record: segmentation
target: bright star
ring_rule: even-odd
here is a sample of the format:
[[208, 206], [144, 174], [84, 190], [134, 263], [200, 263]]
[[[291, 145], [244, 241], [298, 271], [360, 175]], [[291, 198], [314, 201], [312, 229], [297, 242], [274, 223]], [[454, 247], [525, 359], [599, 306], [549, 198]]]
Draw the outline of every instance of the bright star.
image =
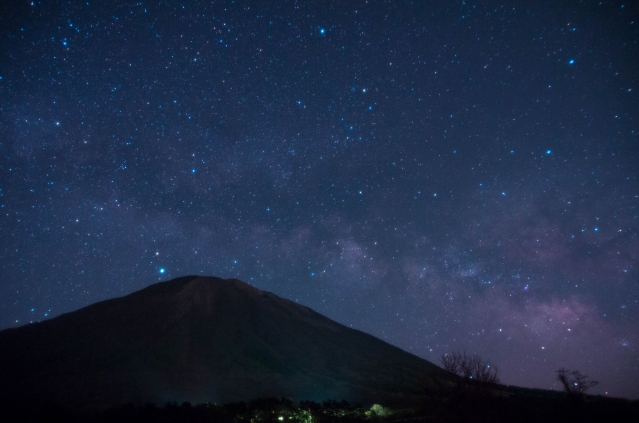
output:
[[324, 28], [320, 28], [319, 32], [321, 33], [319, 34], [323, 34], [321, 35], [325, 34], [325, 30]]
[[166, 269], [164, 268], [160, 268], [159, 271], [160, 274], [164, 274], [166, 271]]
[[571, 65], [575, 63], [575, 61], [576, 60], [572, 59], [570, 60], [569, 61], [570, 66]]

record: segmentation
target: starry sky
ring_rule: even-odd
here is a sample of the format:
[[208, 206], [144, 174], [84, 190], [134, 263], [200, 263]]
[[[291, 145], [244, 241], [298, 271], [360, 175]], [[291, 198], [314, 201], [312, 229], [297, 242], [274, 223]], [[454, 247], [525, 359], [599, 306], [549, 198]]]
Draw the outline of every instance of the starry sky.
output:
[[443, 353], [459, 349], [475, 352], [499, 366], [502, 383], [560, 390], [554, 374], [559, 367], [579, 369], [601, 383], [591, 392], [639, 399], [639, 9], [635, 2], [587, 1], [484, 2], [474, 1], [390, 2], [92, 1], [14, 1], [0, 4], [0, 329], [58, 316], [98, 301], [127, 294], [157, 282], [189, 274], [235, 277], [314, 309], [341, 323], [365, 331], [437, 364]]

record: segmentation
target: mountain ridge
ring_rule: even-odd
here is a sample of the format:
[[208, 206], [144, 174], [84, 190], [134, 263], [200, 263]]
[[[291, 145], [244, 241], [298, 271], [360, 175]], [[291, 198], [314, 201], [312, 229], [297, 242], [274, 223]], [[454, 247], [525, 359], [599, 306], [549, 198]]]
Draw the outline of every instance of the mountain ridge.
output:
[[439, 367], [363, 332], [341, 325], [309, 308], [258, 289], [238, 280], [201, 276], [188, 276], [155, 284], [125, 296], [100, 302], [46, 321], [0, 331], [0, 395], [45, 398], [55, 403], [77, 407], [98, 408], [127, 403], [163, 403], [167, 401], [226, 402], [271, 396], [318, 400], [343, 399], [367, 403], [384, 399], [401, 403], [417, 396], [428, 381], [448, 377]]

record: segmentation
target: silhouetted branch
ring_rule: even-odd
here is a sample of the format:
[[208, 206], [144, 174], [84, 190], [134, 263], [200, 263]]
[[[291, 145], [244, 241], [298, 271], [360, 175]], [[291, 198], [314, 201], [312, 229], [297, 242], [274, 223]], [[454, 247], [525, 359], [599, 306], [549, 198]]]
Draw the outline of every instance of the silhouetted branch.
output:
[[594, 381], [589, 381], [588, 376], [583, 374], [577, 370], [569, 370], [562, 368], [557, 371], [557, 378], [561, 383], [568, 394], [579, 396], [583, 395], [587, 390], [597, 385], [600, 382]]
[[476, 354], [469, 354], [465, 352], [456, 351], [442, 355], [441, 360], [442, 367], [447, 371], [463, 378], [480, 382], [494, 384], [499, 383], [498, 372], [498, 367], [483, 359]]

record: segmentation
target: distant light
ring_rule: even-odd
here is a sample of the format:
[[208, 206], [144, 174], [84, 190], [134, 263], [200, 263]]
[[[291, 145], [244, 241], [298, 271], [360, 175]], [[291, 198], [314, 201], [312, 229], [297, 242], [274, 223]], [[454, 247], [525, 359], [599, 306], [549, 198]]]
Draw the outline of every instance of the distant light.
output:
[[284, 419], [284, 417], [280, 416], [279, 415], [278, 420], [283, 421]]
[[598, 228], [596, 226], [594, 229], [595, 232], [598, 232]]
[[164, 274], [166, 271], [166, 269], [164, 268], [160, 268], [159, 271], [160, 274]]
[[[325, 34], [325, 28], [320, 28], [319, 32], [321, 33], [319, 34], [323, 34], [321, 35]], [[280, 420], [282, 419], [280, 416]]]
[[575, 61], [576, 60], [572, 59], [570, 60], [569, 61], [570, 66], [571, 65], [575, 63]]
[[196, 169], [194, 167], [192, 170], [192, 173], [196, 173]]
[[547, 151], [546, 149], [546, 154], [548, 155], [552, 154], [552, 150], [548, 149]]

